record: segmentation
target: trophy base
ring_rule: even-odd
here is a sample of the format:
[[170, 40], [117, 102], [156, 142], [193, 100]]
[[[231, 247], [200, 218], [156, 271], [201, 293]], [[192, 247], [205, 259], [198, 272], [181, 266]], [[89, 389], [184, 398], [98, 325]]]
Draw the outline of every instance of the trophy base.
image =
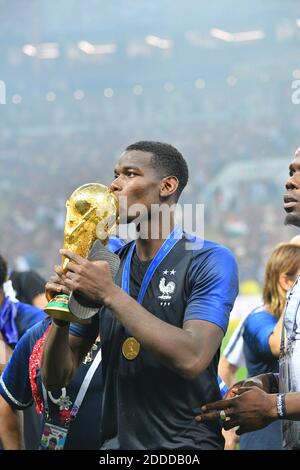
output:
[[74, 323], [87, 324], [91, 324], [91, 319], [80, 319], [71, 313], [68, 306], [69, 301], [69, 297], [65, 294], [58, 294], [49, 302], [44, 309], [45, 313], [52, 317], [57, 319]]

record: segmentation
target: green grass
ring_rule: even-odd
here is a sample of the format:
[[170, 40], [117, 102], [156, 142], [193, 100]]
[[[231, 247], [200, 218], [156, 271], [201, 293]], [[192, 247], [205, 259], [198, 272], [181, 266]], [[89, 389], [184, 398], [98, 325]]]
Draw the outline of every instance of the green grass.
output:
[[[229, 324], [227, 332], [222, 342], [221, 349], [221, 354], [226, 346], [232, 334], [238, 323], [238, 321], [234, 320], [232, 321], [230, 321]], [[236, 373], [236, 377], [237, 381], [239, 381], [245, 379], [247, 376], [247, 369], [244, 367], [242, 367], [238, 369]]]

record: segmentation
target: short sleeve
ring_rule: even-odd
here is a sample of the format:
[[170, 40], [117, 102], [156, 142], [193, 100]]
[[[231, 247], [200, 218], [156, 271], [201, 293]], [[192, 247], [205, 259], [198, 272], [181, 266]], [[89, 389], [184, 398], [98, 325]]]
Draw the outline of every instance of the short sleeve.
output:
[[205, 320], [213, 323], [217, 325], [226, 333], [228, 325], [230, 312], [231, 311], [238, 292], [238, 272], [236, 260], [230, 250], [220, 245], [218, 245], [202, 253], [201, 250], [192, 260], [189, 272], [189, 281], [190, 293], [185, 312], [184, 321], [191, 320]]
[[274, 329], [277, 322], [277, 318], [265, 311], [255, 312], [248, 316], [245, 322], [244, 333], [243, 335], [245, 343], [247, 343], [248, 347], [256, 353], [269, 358], [273, 358], [274, 357], [270, 349], [269, 342], [269, 337], [272, 333]]
[[111, 236], [109, 239], [108, 247], [109, 251], [113, 252], [114, 253], [118, 252], [120, 249], [124, 247], [126, 243], [123, 240], [116, 236]]
[[92, 317], [91, 322], [90, 324], [86, 324], [72, 323], [70, 324], [69, 333], [74, 336], [81, 337], [85, 338], [89, 340], [94, 341], [97, 337], [99, 333], [99, 313]]
[[17, 305], [17, 315], [16, 320], [18, 327], [20, 337], [29, 329], [34, 325], [46, 318], [46, 315], [44, 311], [32, 305], [19, 302]]
[[23, 335], [23, 336], [17, 344], [9, 361], [0, 378], [0, 393], [7, 402], [15, 409], [24, 409], [30, 406], [33, 401], [29, 378], [29, 358], [31, 353], [30, 342], [30, 333], [29, 331]]

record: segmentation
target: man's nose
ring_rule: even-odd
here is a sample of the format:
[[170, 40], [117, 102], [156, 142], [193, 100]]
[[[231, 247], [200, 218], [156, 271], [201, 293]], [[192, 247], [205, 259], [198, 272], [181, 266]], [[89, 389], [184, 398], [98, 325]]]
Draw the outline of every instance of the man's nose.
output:
[[299, 189], [300, 187], [300, 176], [295, 173], [288, 179], [285, 186], [287, 190]]
[[121, 184], [120, 177], [118, 177], [114, 179], [110, 186], [111, 191], [115, 192], [120, 191], [121, 191]]

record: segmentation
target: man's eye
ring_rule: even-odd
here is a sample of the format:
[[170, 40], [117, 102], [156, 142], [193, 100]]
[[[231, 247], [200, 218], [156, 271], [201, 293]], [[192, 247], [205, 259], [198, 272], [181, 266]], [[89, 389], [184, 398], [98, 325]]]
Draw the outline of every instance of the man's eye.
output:
[[129, 178], [130, 177], [134, 177], [135, 175], [135, 173], [130, 171], [128, 173]]

